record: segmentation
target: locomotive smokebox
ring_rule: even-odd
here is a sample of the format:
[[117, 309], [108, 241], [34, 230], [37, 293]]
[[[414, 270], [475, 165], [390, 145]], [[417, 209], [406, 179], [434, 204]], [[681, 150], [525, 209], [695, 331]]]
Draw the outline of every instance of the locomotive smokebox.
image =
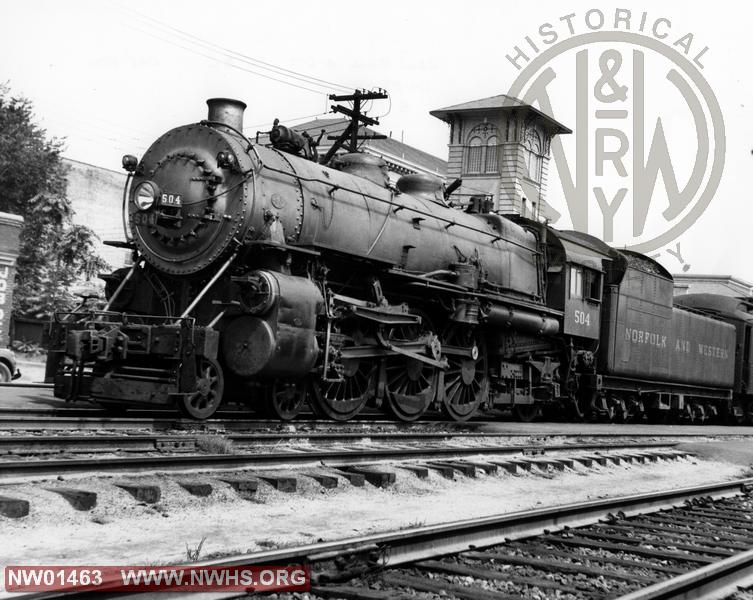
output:
[[208, 120], [211, 121], [221, 123], [242, 132], [243, 130], [243, 118], [244, 112], [247, 106], [244, 102], [237, 100], [225, 98], [212, 98], [207, 100], [208, 110]]

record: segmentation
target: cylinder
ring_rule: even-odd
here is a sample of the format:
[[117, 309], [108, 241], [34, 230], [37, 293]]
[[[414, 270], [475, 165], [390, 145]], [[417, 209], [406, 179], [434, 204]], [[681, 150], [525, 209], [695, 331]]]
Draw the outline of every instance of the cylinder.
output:
[[268, 271], [256, 271], [248, 276], [249, 282], [257, 284], [258, 294], [252, 295], [244, 309], [256, 310], [256, 316], [246, 315], [235, 318], [226, 325], [222, 337], [222, 352], [225, 364], [230, 372], [241, 378], [259, 377], [268, 379], [279, 378], [301, 378], [309, 373], [319, 356], [319, 349], [315, 332], [317, 316], [323, 312], [324, 299], [317, 285], [307, 278]]
[[208, 110], [208, 121], [218, 122], [233, 128], [241, 132], [243, 131], [243, 118], [244, 112], [247, 106], [244, 102], [238, 100], [225, 98], [212, 98], [207, 100]]
[[559, 322], [554, 318], [536, 314], [531, 312], [500, 306], [492, 306], [481, 311], [485, 322], [494, 327], [509, 328], [524, 333], [534, 334], [548, 336], [558, 333], [559, 329]]

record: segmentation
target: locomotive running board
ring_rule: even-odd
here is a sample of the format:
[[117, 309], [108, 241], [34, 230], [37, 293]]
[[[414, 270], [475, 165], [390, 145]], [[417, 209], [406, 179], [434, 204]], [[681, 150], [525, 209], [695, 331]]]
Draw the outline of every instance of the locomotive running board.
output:
[[370, 303], [357, 299], [332, 293], [332, 299], [337, 302], [346, 306], [350, 313], [350, 315], [381, 324], [394, 326], [399, 325], [420, 325], [421, 321], [421, 317], [403, 311], [403, 307], [391, 307], [371, 306]]

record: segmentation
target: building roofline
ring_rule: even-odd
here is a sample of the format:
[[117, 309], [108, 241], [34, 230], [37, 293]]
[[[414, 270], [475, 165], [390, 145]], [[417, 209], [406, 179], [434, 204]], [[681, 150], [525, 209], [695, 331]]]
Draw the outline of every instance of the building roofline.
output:
[[11, 225], [19, 226], [19, 227], [23, 224], [24, 220], [23, 216], [12, 213], [0, 212], [0, 223]]
[[65, 161], [75, 163], [86, 166], [101, 170], [107, 171], [121, 176], [126, 177], [126, 176], [123, 172], [113, 169], [99, 165], [97, 165], [83, 161], [64, 156], [61, 158]]
[[[523, 102], [519, 99], [501, 94], [502, 95], [492, 96], [485, 98], [430, 111], [429, 114], [448, 123], [447, 117], [452, 114], [462, 113], [487, 112], [497, 110], [503, 110], [507, 111], [522, 110], [532, 112], [540, 117], [547, 122], [549, 128], [559, 134], [571, 134], [572, 130], [558, 121], [553, 117], [530, 105]], [[473, 106], [475, 103], [499, 97], [504, 97], [500, 105], [496, 106]]]
[[743, 279], [730, 275], [699, 274], [692, 274], [682, 273], [673, 275], [676, 280], [684, 280], [715, 281], [725, 281], [734, 282], [746, 287], [753, 287], [753, 284]]

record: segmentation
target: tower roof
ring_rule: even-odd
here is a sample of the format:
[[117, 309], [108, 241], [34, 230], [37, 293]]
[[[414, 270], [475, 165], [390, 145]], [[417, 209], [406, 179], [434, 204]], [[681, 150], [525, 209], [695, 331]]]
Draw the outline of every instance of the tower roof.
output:
[[539, 116], [549, 130], [554, 134], [567, 134], [572, 133], [572, 130], [560, 123], [552, 117], [514, 97], [503, 94], [495, 96], [471, 101], [443, 108], [430, 111], [431, 115], [447, 122], [451, 119], [451, 115], [458, 113], [473, 112], [484, 112], [496, 110], [507, 110], [511, 111], [515, 110], [526, 111]]

